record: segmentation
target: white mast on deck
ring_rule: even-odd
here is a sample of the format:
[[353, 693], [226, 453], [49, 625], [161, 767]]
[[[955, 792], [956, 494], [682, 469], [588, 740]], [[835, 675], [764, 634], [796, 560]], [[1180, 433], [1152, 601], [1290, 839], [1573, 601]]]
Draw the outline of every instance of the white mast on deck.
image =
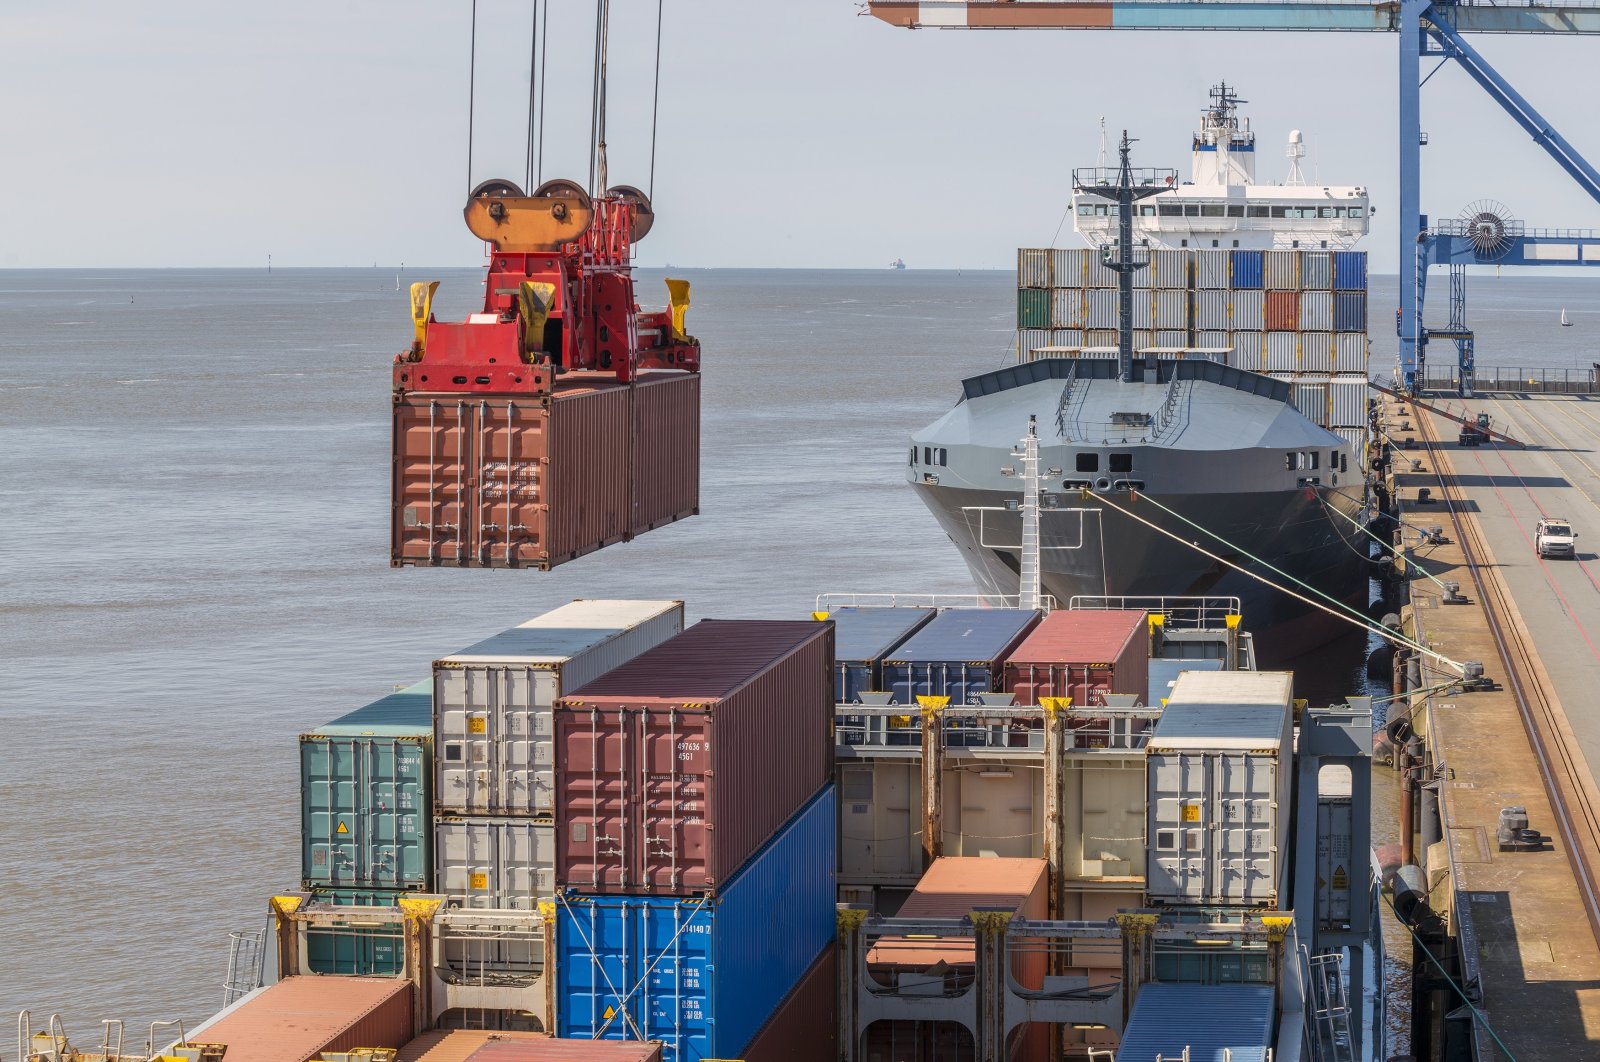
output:
[[1042, 587], [1040, 555], [1040, 487], [1039, 446], [1036, 430], [1036, 418], [1030, 414], [1027, 435], [1012, 452], [1014, 457], [1021, 458], [1022, 466], [1021, 532], [1019, 606], [1023, 610], [1039, 609], [1041, 603]]

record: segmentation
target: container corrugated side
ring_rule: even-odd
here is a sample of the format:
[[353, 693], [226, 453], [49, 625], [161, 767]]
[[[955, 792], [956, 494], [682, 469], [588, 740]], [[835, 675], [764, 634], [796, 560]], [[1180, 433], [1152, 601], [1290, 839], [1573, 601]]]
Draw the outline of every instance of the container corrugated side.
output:
[[1301, 332], [1300, 337], [1300, 368], [1302, 372], [1327, 374], [1333, 371], [1334, 334], [1326, 332]]
[[1264, 287], [1270, 290], [1298, 290], [1300, 285], [1299, 268], [1299, 252], [1291, 250], [1270, 250], [1263, 252], [1263, 263]]
[[551, 1040], [547, 1034], [532, 1032], [458, 1029], [452, 1030], [441, 1029], [424, 1032], [401, 1048], [395, 1057], [395, 1062], [466, 1062], [475, 1051], [494, 1040], [505, 1041], [529, 1040], [545, 1042]]
[[1093, 252], [1086, 248], [1060, 248], [1051, 250], [1052, 262], [1050, 283], [1053, 288], [1082, 288], [1088, 285], [1088, 261]]
[[[1048, 918], [1048, 863], [1042, 859], [990, 857], [945, 857], [935, 860], [897, 912], [903, 918], [964, 918], [976, 907], [1000, 907], [1030, 921]], [[951, 967], [971, 967], [975, 961], [974, 940], [958, 938], [930, 941], [918, 938], [885, 936], [870, 947], [866, 959], [878, 981], [903, 987], [943, 979], [943, 974], [926, 972], [941, 964]], [[1025, 987], [1041, 988], [1046, 959], [1042, 949], [1019, 949], [1013, 953], [1012, 975]]]
[[[1196, 345], [1201, 348], [1210, 349], [1233, 348], [1234, 342], [1231, 333], [1226, 330], [1205, 330], [1196, 332]], [[1229, 364], [1238, 364], [1230, 358]]]
[[1002, 662], [1038, 622], [1039, 613], [1031, 610], [999, 609], [951, 609], [939, 614], [883, 662], [884, 686], [893, 693], [895, 703], [915, 706], [917, 695], [948, 696], [955, 705], [972, 703], [978, 694], [1000, 690]]
[[1149, 702], [1149, 635], [1147, 612], [1128, 610], [1057, 610], [1049, 614], [1007, 658], [1004, 665], [1004, 691], [1016, 693], [1018, 704], [1039, 704], [1041, 697], [1071, 697], [1073, 706], [1103, 704], [1105, 694], [1134, 694], [1142, 705]]
[[277, 982], [220, 1016], [190, 1032], [191, 1041], [226, 1045], [228, 1062], [308, 1062], [326, 1051], [349, 1051], [361, 1047], [398, 1049], [412, 1038], [412, 987], [408, 980], [389, 978], [294, 976]]
[[1114, 289], [1097, 288], [1089, 290], [1087, 294], [1086, 315], [1088, 329], [1114, 329], [1118, 327], [1118, 292]]
[[363, 888], [425, 890], [430, 882], [431, 786], [430, 748], [432, 740], [431, 682], [422, 682], [390, 695], [300, 737], [302, 884], [308, 888]]
[[1092, 288], [1110, 288], [1114, 289], [1118, 286], [1119, 278], [1117, 273], [1110, 268], [1097, 251], [1089, 250], [1087, 264], [1087, 285]]
[[1148, 270], [1152, 274], [1151, 283], [1154, 288], [1183, 289], [1189, 287], [1189, 274], [1190, 254], [1187, 250], [1171, 249], [1158, 249], [1151, 252], [1151, 264]]
[[641, 375], [634, 390], [634, 429], [630, 472], [632, 507], [628, 537], [634, 537], [699, 513], [701, 388], [699, 373], [659, 372]]
[[1017, 277], [1017, 285], [1019, 289], [1047, 289], [1051, 287], [1051, 251], [1047, 249], [1019, 248], [1018, 252]]
[[1367, 263], [1367, 254], [1363, 251], [1338, 251], [1333, 254], [1334, 287], [1341, 291], [1365, 291], [1368, 286]]
[[1265, 318], [1267, 331], [1298, 331], [1300, 327], [1299, 320], [1300, 293], [1294, 291], [1270, 290], [1265, 293]]
[[837, 948], [829, 943], [799, 982], [743, 1051], [744, 1062], [815, 1062], [837, 1058]]
[[847, 608], [835, 609], [828, 617], [835, 625], [835, 697], [838, 704], [855, 703], [861, 693], [881, 690], [881, 660], [934, 617], [935, 610], [928, 608]]
[[436, 820], [434, 842], [436, 891], [461, 907], [472, 909], [534, 911], [540, 899], [548, 899], [555, 893], [555, 826], [530, 818], [507, 818], [442, 816]]
[[1265, 330], [1265, 293], [1259, 289], [1233, 290], [1231, 300], [1231, 328], [1236, 331], [1260, 332]]
[[1154, 324], [1157, 329], [1186, 329], [1189, 325], [1189, 292], [1179, 289], [1158, 289], [1153, 292], [1154, 298]]
[[1262, 370], [1270, 372], [1292, 372], [1298, 369], [1298, 334], [1293, 332], [1266, 332], [1262, 360]]
[[1086, 327], [1087, 317], [1085, 290], [1081, 288], [1057, 288], [1052, 293], [1051, 324], [1054, 329], [1081, 329]]
[[1265, 340], [1265, 333], [1258, 331], [1246, 331], [1241, 330], [1232, 332], [1230, 339], [1235, 352], [1233, 365], [1252, 371], [1258, 371], [1263, 368]]
[[522, 1040], [490, 1042], [481, 1047], [470, 1056], [467, 1062], [662, 1062], [664, 1045], [655, 1041], [607, 1042], [579, 1041], [548, 1037], [541, 1040]]
[[1086, 341], [1086, 334], [1084, 330], [1080, 329], [1054, 329], [1051, 334], [1051, 346], [1061, 348], [1082, 348]]
[[1115, 328], [1093, 326], [1086, 333], [1086, 345], [1091, 349], [1100, 350], [1114, 348], [1118, 345], [1118, 336]]
[[1325, 290], [1310, 290], [1299, 293], [1298, 327], [1303, 331], [1329, 332], [1333, 331], [1333, 293]]
[[1259, 250], [1234, 250], [1229, 252], [1230, 268], [1230, 285], [1234, 290], [1249, 289], [1261, 289], [1264, 285], [1264, 252]]
[[1330, 425], [1329, 386], [1326, 382], [1302, 382], [1306, 380], [1317, 380], [1316, 376], [1297, 377], [1292, 383], [1291, 400], [1296, 409], [1320, 427], [1326, 427]]
[[1157, 1062], [1158, 1058], [1170, 1059], [1219, 1060], [1227, 1058], [1234, 1062], [1268, 1062], [1274, 1040], [1275, 994], [1273, 986], [1254, 984], [1147, 983], [1141, 987], [1117, 1051], [1117, 1062]]
[[1051, 309], [1052, 293], [1048, 288], [1022, 288], [1017, 291], [1017, 327], [1024, 329], [1048, 329], [1052, 327]]
[[1028, 360], [1034, 350], [1051, 345], [1052, 333], [1047, 327], [1043, 329], [1019, 329], [1018, 336], [1019, 360]]
[[1334, 371], [1366, 374], [1368, 362], [1368, 340], [1365, 333], [1339, 333], [1335, 337]]
[[1136, 328], [1133, 334], [1133, 346], [1136, 351], [1151, 348], [1157, 346], [1156, 335], [1153, 329], [1144, 328], [1140, 329]]
[[1325, 251], [1302, 251], [1300, 265], [1300, 287], [1304, 290], [1329, 290], [1332, 286], [1332, 255]]
[[1199, 290], [1194, 293], [1194, 325], [1197, 329], [1208, 330], [1228, 330], [1231, 326], [1230, 304], [1229, 293], [1225, 290]]
[[1228, 252], [1223, 250], [1200, 250], [1194, 254], [1194, 286], [1198, 289], [1227, 289], [1230, 285]]
[[574, 601], [435, 662], [433, 679], [434, 791], [435, 808], [443, 815], [549, 815], [554, 805], [553, 706], [564, 690], [579, 687], [683, 630], [683, 604], [675, 601], [619, 601], [592, 599]]
[[709, 1058], [736, 1058], [800, 981], [835, 933], [837, 807], [831, 784], [813, 798], [715, 897], [680, 897], [568, 894], [558, 900], [557, 953], [558, 957], [557, 1014], [559, 1036], [580, 1039], [621, 1039], [634, 1030], [665, 1043], [665, 1062], [686, 1062]]
[[1190, 346], [1188, 339], [1188, 332], [1184, 330], [1157, 330], [1154, 336], [1154, 347], [1171, 350]]
[[1330, 426], [1342, 428], [1353, 427], [1363, 427], [1368, 423], [1367, 410], [1370, 388], [1365, 372], [1358, 374], [1342, 374], [1333, 378], [1328, 385], [1331, 409]]
[[1340, 332], [1358, 332], [1365, 333], [1367, 329], [1367, 296], [1365, 292], [1341, 292], [1335, 293], [1334, 304], [1334, 329]]
[[834, 743], [834, 639], [832, 623], [742, 620], [706, 620], [563, 698], [556, 711], [557, 783], [557, 874], [560, 885], [584, 890], [671, 893], [718, 890], [832, 776]]

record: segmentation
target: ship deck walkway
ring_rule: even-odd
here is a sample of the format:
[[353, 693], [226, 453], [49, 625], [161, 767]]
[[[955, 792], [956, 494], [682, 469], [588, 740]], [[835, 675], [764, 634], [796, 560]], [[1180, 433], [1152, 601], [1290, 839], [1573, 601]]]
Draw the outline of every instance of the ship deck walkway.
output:
[[[1447, 909], [1466, 979], [1475, 983], [1487, 1021], [1519, 1062], [1600, 1056], [1600, 904], [1595, 885], [1600, 851], [1600, 558], [1581, 547], [1600, 548], [1600, 402], [1560, 395], [1535, 398], [1469, 401], [1469, 412], [1489, 411], [1496, 426], [1527, 442], [1527, 451], [1499, 445], [1461, 448], [1455, 423], [1385, 398], [1383, 406], [1390, 436], [1398, 448], [1409, 436], [1415, 449], [1395, 449], [1395, 486], [1403, 520], [1414, 527], [1443, 526], [1449, 542], [1413, 550], [1415, 562], [1442, 580], [1457, 580], [1470, 604], [1446, 605], [1434, 582], [1412, 581], [1413, 616], [1424, 641], [1452, 660], [1482, 662], [1494, 689], [1433, 695], [1420, 709], [1437, 781], [1443, 841], [1430, 868], [1434, 909]], [[1570, 517], [1583, 534], [1578, 562], [1538, 559], [1532, 547], [1532, 527], [1542, 513]], [[1531, 827], [1554, 839], [1543, 850], [1502, 852], [1495, 843], [1500, 810], [1517, 804], [1526, 807]], [[1505, 1057], [1481, 1028], [1476, 1040], [1480, 1060]], [[1418, 502], [1423, 487], [1432, 501]]]

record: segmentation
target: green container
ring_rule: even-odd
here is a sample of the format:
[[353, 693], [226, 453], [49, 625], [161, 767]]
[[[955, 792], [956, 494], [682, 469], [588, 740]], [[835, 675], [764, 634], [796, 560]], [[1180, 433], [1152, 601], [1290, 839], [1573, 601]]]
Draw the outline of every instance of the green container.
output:
[[1018, 289], [1018, 327], [1025, 329], [1048, 329], [1052, 327], [1051, 312], [1051, 291], [1044, 289]]
[[427, 891], [431, 875], [431, 807], [432, 679], [388, 696], [300, 737], [302, 804], [302, 881], [305, 888]]
[[355, 976], [395, 976], [404, 973], [404, 943], [402, 919], [396, 905], [400, 892], [389, 890], [336, 889], [332, 890], [313, 890], [312, 902], [346, 906], [390, 908], [394, 910], [393, 921], [373, 917], [370, 912], [362, 912], [357, 925], [337, 924], [308, 925], [305, 929], [305, 962], [310, 973]]

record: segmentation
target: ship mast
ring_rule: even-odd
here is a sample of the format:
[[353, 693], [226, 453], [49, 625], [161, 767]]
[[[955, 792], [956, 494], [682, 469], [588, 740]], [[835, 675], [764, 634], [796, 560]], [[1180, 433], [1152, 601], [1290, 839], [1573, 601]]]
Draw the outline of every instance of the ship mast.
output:
[[1132, 298], [1134, 272], [1149, 265], [1148, 252], [1139, 262], [1133, 258], [1133, 204], [1137, 201], [1168, 191], [1176, 185], [1176, 171], [1171, 169], [1131, 168], [1130, 156], [1132, 140], [1124, 129], [1119, 146], [1119, 166], [1114, 170], [1101, 167], [1074, 171], [1073, 179], [1076, 191], [1111, 200], [1116, 203], [1119, 223], [1119, 253], [1113, 261], [1110, 247], [1102, 248], [1102, 257], [1107, 267], [1118, 273], [1119, 307], [1119, 379], [1125, 382], [1132, 380], [1133, 348]]
[[1042, 592], [1042, 581], [1040, 555], [1040, 501], [1039, 444], [1036, 432], [1036, 417], [1030, 414], [1027, 435], [1013, 451], [1013, 455], [1021, 459], [1023, 489], [1020, 509], [1021, 521], [1019, 608], [1026, 610], [1039, 609]]

